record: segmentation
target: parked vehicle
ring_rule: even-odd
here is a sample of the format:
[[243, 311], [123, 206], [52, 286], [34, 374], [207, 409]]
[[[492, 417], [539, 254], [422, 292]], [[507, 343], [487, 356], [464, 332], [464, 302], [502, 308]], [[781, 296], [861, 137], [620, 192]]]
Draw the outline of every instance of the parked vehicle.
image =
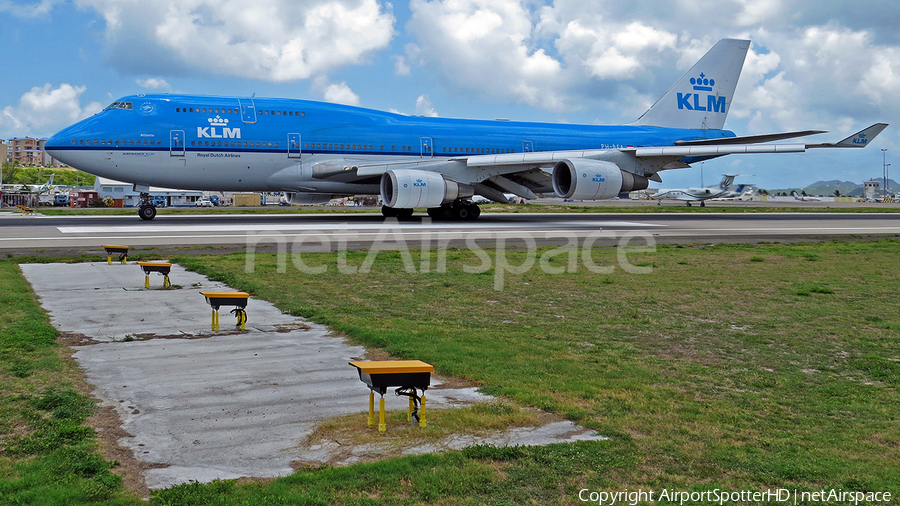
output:
[[211, 199], [203, 197], [195, 201], [195, 206], [198, 207], [212, 207], [215, 205], [214, 204]]

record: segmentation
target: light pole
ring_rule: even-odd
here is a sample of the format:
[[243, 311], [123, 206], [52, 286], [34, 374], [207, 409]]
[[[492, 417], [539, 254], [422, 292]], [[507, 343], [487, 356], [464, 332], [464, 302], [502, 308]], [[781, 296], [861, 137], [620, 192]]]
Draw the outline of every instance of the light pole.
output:
[[887, 148], [882, 148], [881, 150], [883, 154], [883, 170], [884, 192], [884, 196], [886, 199], [889, 195], [888, 178], [888, 170], [889, 164], [886, 163], [886, 154]]
[[704, 187], [703, 180], [703, 167], [704, 163], [705, 162], [701, 161], [700, 166], [700, 174], [701, 184], [701, 188]]

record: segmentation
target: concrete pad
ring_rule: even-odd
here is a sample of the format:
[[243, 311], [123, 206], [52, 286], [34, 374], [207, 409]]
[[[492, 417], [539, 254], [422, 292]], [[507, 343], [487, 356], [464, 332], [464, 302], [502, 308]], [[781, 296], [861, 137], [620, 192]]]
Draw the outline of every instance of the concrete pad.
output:
[[[100, 262], [85, 264], [22, 264], [22, 270], [59, 331], [77, 335], [85, 345], [73, 346], [74, 356], [103, 404], [115, 407], [129, 436], [119, 441], [143, 462], [160, 465], [145, 472], [146, 483], [152, 490], [194, 480], [202, 482], [243, 477], [278, 477], [292, 473], [291, 462], [335, 461], [329, 448], [303, 448], [301, 443], [321, 420], [367, 411], [368, 391], [348, 362], [364, 358], [365, 350], [330, 334], [326, 328], [283, 313], [266, 301], [250, 298], [246, 332], [233, 328], [234, 318], [222, 309], [219, 326], [230, 331], [216, 334], [210, 330], [210, 310], [199, 290], [232, 290], [173, 264], [169, 279], [178, 288], [161, 290], [162, 278], [151, 277], [151, 289], [144, 289], [144, 274], [138, 265]], [[480, 438], [463, 436], [439, 445], [409, 449], [410, 454], [459, 448], [476, 443], [528, 445], [600, 437], [568, 421], [557, 426], [516, 430]], [[492, 400], [473, 389], [428, 389], [428, 408], [448, 407]], [[350, 464], [378, 449], [363, 447], [339, 463]], [[388, 401], [388, 410], [405, 409], [405, 400]]]

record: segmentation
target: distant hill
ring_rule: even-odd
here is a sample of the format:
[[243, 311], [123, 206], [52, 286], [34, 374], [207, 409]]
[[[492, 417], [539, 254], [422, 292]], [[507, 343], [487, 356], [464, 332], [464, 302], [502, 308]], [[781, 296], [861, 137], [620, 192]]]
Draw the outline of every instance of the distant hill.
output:
[[[863, 196], [863, 185], [849, 181], [830, 180], [828, 181], [818, 181], [805, 187], [768, 190], [770, 194], [789, 193], [794, 190], [800, 193], [805, 191], [807, 195], [814, 196], [833, 196], [835, 191], [838, 190], [841, 196]], [[888, 181], [892, 192], [896, 189], [900, 189], [900, 185], [894, 180], [889, 178]], [[872, 178], [880, 181], [884, 181], [880, 178]]]

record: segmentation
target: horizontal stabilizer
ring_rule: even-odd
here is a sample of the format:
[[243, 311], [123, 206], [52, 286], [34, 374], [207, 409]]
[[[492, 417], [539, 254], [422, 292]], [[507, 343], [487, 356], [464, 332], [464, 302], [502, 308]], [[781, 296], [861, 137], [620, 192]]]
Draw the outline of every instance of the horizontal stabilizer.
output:
[[808, 145], [809, 148], [828, 147], [854, 147], [859, 148], [867, 146], [869, 142], [884, 130], [889, 125], [885, 123], [877, 123], [869, 127], [836, 143], [831, 143]]

